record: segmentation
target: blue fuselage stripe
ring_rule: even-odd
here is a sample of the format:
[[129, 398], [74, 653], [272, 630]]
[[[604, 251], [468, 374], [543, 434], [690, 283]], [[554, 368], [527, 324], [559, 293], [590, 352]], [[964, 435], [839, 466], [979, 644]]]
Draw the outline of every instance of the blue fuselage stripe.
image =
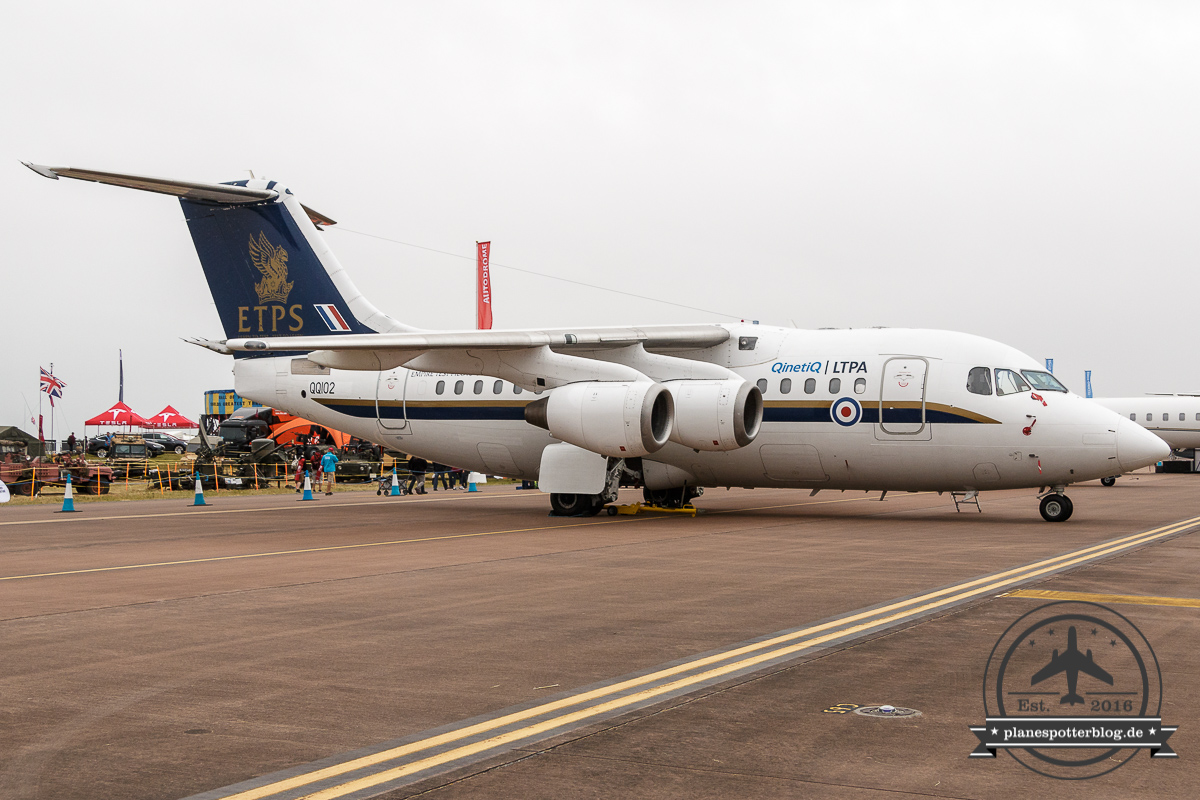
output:
[[[368, 419], [379, 416], [387, 420], [440, 420], [444, 421], [467, 420], [483, 421], [488, 420], [507, 421], [524, 419], [524, 407], [475, 405], [467, 403], [448, 403], [430, 406], [409, 406], [406, 413], [403, 407], [396, 405], [376, 406], [372, 403], [351, 404], [323, 401], [322, 405], [331, 410], [357, 418]], [[764, 411], [764, 422], [784, 422], [833, 423], [829, 407], [766, 407]], [[929, 423], [952, 424], [980, 424], [979, 420], [940, 410], [925, 409], [925, 421]], [[921, 409], [887, 409], [884, 416], [884, 422], [916, 424], [921, 423]], [[860, 424], [879, 423], [879, 409], [877, 405], [863, 406]]]
[[[398, 420], [406, 418], [410, 420], [524, 420], [524, 407], [513, 407], [479, 406], [462, 403], [449, 403], [439, 406], [408, 406], [406, 415], [404, 408], [399, 406], [379, 406], [377, 415], [387, 420]], [[377, 414], [376, 406], [372, 404], [359, 405], [332, 403], [322, 403], [322, 405], [333, 411], [355, 417], [367, 419], [375, 418]]]

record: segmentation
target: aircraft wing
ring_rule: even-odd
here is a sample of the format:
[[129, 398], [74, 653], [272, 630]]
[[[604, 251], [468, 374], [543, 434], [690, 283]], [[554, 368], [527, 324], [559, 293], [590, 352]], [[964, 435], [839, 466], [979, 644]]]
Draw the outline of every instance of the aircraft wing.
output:
[[534, 330], [435, 331], [416, 333], [395, 333], [324, 336], [262, 337], [227, 340], [224, 344], [231, 351], [255, 352], [311, 350], [364, 352], [375, 351], [420, 351], [458, 349], [480, 349], [501, 350], [548, 346], [558, 350], [593, 350], [641, 344], [652, 349], [700, 349], [724, 343], [731, 336], [727, 329], [718, 325], [666, 325], [662, 326], [585, 328]]
[[1067, 668], [1065, 655], [1055, 655], [1048, 664], [1031, 677], [1031, 685], [1035, 685], [1066, 670]]
[[1087, 674], [1112, 686], [1114, 681], [1111, 675], [1094, 663], [1091, 658], [1079, 658], [1077, 665], [1079, 671]]
[[497, 376], [533, 391], [578, 381], [593, 380], [635, 381], [649, 376], [656, 380], [691, 378], [725, 379], [733, 376], [727, 369], [710, 362], [663, 355], [660, 351], [683, 351], [709, 348], [726, 343], [732, 335], [727, 328], [715, 324], [537, 330], [453, 331], [233, 339], [218, 343], [199, 341], [193, 343], [222, 352], [264, 354], [308, 351], [308, 359], [324, 367], [354, 370], [390, 370], [401, 366], [420, 371]]

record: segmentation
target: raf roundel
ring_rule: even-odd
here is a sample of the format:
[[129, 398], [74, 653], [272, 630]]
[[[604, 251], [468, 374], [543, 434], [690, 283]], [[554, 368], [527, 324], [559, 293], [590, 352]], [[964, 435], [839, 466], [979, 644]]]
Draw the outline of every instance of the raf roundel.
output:
[[859, 403], [854, 399], [850, 397], [843, 397], [835, 401], [831, 407], [831, 414], [833, 421], [843, 426], [851, 426], [857, 423], [861, 419], [862, 413], [862, 409]]

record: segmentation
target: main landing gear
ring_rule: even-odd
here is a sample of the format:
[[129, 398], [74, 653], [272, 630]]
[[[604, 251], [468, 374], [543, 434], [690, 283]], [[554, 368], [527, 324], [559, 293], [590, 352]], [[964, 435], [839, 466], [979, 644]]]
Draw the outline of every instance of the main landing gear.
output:
[[1070, 499], [1059, 489], [1043, 496], [1040, 505], [1040, 513], [1044, 520], [1052, 522], [1063, 522], [1070, 518], [1073, 512], [1073, 505]]
[[601, 495], [582, 494], [551, 493], [550, 498], [553, 516], [594, 516], [603, 508], [604, 502]]
[[643, 489], [643, 495], [645, 502], [649, 505], [662, 508], [676, 509], [685, 508], [694, 498], [703, 494], [703, 488], [685, 486], [670, 489], [654, 490], [647, 488]]
[[550, 498], [553, 516], [593, 516], [599, 513], [607, 503], [615, 502], [617, 498], [622, 476], [627, 475], [639, 477], [628, 468], [624, 459], [610, 458], [608, 463], [603, 491], [599, 494], [551, 493]]
[[1116, 480], [1116, 476], [1111, 476], [1100, 479], [1100, 482], [1103, 486], [1108, 487], [1115, 485]]

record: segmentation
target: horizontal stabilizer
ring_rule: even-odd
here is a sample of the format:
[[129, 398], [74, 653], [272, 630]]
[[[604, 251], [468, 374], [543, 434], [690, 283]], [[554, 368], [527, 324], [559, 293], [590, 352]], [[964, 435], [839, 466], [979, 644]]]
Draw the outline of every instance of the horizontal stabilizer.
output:
[[[203, 183], [65, 167], [50, 167], [22, 162], [26, 166], [42, 176], [56, 180], [63, 177], [140, 190], [171, 195], [199, 202], [215, 203], [222, 205], [246, 205], [272, 201], [280, 195], [273, 189], [254, 189], [235, 185]], [[336, 225], [334, 220], [305, 206], [304, 210], [316, 225]]]

